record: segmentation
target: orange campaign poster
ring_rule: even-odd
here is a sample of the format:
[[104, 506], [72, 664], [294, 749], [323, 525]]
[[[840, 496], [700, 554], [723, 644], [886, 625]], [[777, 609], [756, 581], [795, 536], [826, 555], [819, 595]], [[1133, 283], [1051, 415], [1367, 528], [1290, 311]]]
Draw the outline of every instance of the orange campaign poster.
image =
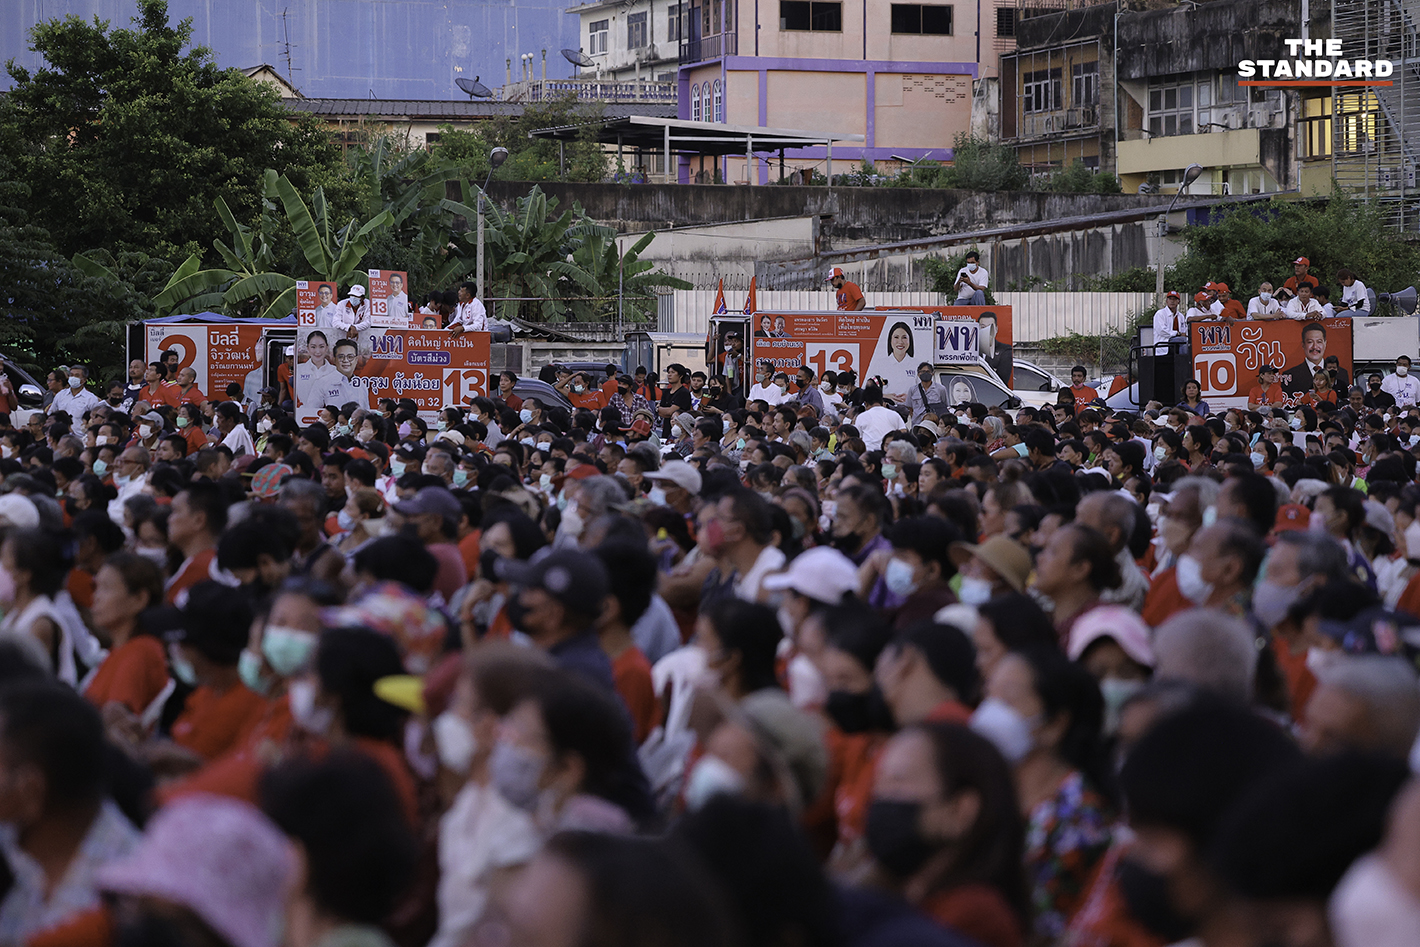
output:
[[456, 339], [446, 330], [406, 329], [370, 329], [353, 340], [316, 327], [301, 327], [297, 333], [297, 364], [294, 372], [297, 416], [300, 424], [314, 423], [322, 406], [342, 407], [353, 402], [359, 407], [377, 410], [380, 399], [413, 399], [421, 417], [432, 422], [441, 409], [487, 393], [491, 350], [490, 332], [466, 332]]
[[297, 290], [297, 312], [299, 325], [306, 326], [329, 325], [331, 321], [327, 310], [335, 308], [339, 301], [338, 286], [335, 282], [298, 280], [296, 284]]
[[1353, 360], [1353, 330], [1351, 318], [1324, 318], [1315, 320], [1231, 321], [1192, 322], [1189, 326], [1194, 375], [1200, 384], [1202, 396], [1214, 411], [1246, 405], [1249, 390], [1259, 384], [1258, 370], [1268, 364], [1279, 370], [1279, 381], [1289, 406], [1297, 404], [1312, 387], [1315, 371], [1324, 369], [1325, 358], [1336, 355], [1340, 368], [1332, 387], [1337, 391], [1338, 403], [1344, 403], [1352, 380]]
[[368, 270], [371, 325], [378, 328], [409, 328], [411, 324], [411, 312], [407, 291], [408, 286], [407, 273], [402, 271]]
[[162, 351], [173, 349], [179, 353], [179, 368], [191, 367], [195, 370], [197, 386], [212, 402], [226, 400], [226, 386], [234, 382], [243, 386], [244, 391], [256, 392], [267, 383], [263, 379], [263, 325], [212, 324], [148, 325], [145, 348], [145, 362], [159, 361]]
[[1012, 385], [1013, 367], [1013, 320], [1011, 306], [953, 306], [899, 307], [904, 310], [918, 310], [931, 313], [939, 320], [935, 333], [934, 360], [937, 365], [947, 365], [976, 360], [968, 357], [969, 353], [966, 343], [971, 342], [970, 335], [952, 331], [952, 327], [941, 323], [970, 321], [976, 323], [977, 329], [973, 343], [982, 360], [993, 369], [1009, 389]]
[[881, 378], [884, 393], [905, 394], [916, 382], [916, 368], [922, 361], [933, 362], [935, 316], [925, 312], [876, 310], [845, 311], [760, 311], [755, 313], [751, 355], [755, 363], [770, 360], [778, 369], [791, 373], [806, 363], [818, 374], [853, 370], [864, 387], [874, 378]]

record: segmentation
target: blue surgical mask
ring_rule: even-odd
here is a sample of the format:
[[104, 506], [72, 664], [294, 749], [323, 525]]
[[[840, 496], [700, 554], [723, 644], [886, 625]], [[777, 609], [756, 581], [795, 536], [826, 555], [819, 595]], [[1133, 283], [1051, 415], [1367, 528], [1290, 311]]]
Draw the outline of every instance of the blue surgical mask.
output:
[[198, 682], [194, 667], [181, 653], [176, 645], [171, 645], [169, 649], [169, 661], [174, 674], [180, 682], [189, 687], [196, 687]]
[[881, 465], [882, 475], [884, 479], [891, 480], [896, 477], [897, 469], [896, 465], [891, 463], [885, 463]]
[[520, 410], [519, 415], [520, 418], [523, 423], [531, 423], [533, 419], [533, 412], [529, 409], [525, 408]]
[[390, 466], [391, 474], [396, 480], [402, 477], [406, 471], [407, 465], [399, 460], [392, 460]]
[[101, 479], [103, 478], [108, 468], [108, 464], [101, 460], [95, 460], [92, 465], [93, 474]]
[[467, 469], [459, 468], [454, 471], [452, 479], [454, 486], [459, 487], [463, 487], [467, 485], [469, 478], [469, 474]]
[[277, 625], [269, 625], [264, 631], [262, 639], [262, 653], [268, 663], [276, 673], [287, 678], [306, 665], [318, 642], [318, 637], [311, 632]]
[[270, 693], [273, 683], [262, 676], [262, 658], [249, 650], [244, 649], [239, 656], [238, 667], [239, 676], [242, 682], [247, 688], [260, 696], [266, 696]]

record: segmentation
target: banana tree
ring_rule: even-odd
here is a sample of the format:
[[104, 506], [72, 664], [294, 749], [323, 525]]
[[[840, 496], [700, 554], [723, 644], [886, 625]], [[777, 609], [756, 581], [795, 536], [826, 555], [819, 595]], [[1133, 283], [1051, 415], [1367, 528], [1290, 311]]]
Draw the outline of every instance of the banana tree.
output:
[[656, 233], [647, 233], [623, 253], [619, 253], [614, 228], [599, 224], [585, 217], [567, 232], [573, 243], [571, 262], [597, 279], [601, 300], [575, 300], [569, 306], [572, 317], [579, 321], [604, 321], [616, 318], [628, 321], [647, 321], [655, 316], [657, 289], [693, 289], [691, 283], [655, 270], [654, 262], [640, 260], [640, 255], [652, 242]]

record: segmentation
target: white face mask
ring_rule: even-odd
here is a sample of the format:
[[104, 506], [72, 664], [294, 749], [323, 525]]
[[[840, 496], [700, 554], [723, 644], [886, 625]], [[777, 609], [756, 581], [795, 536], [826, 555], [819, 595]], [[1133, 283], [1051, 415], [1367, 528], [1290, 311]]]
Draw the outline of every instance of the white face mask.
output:
[[963, 576], [960, 587], [959, 598], [964, 604], [978, 606], [991, 600], [993, 587], [989, 581], [978, 577]]
[[288, 690], [289, 702], [294, 722], [307, 732], [318, 736], [327, 733], [334, 720], [333, 711], [328, 707], [318, 707], [316, 703], [317, 689], [316, 683], [306, 677], [291, 683]]
[[1201, 564], [1191, 555], [1185, 554], [1178, 559], [1176, 576], [1180, 592], [1195, 605], [1202, 605], [1208, 601], [1214, 590], [1212, 584], [1206, 582], [1201, 575]]
[[1265, 292], [1260, 292], [1259, 297], [1260, 301], [1265, 304], [1269, 302], [1272, 298], [1272, 293], [1263, 291]]
[[1018, 764], [1030, 753], [1035, 741], [1033, 724], [1012, 706], [993, 696], [982, 701], [970, 718], [970, 728], [992, 742], [1010, 764]]
[[824, 382], [820, 384], [820, 389], [825, 393], [832, 393], [834, 388], [832, 384], [828, 382]]
[[143, 425], [139, 427], [140, 438], [144, 440], [149, 439], [153, 434], [153, 428], [148, 425]]
[[1397, 366], [1396, 370], [1396, 374], [1401, 377], [1404, 377], [1408, 375], [1408, 366], [1402, 366]]
[[440, 762], [444, 767], [457, 774], [467, 774], [477, 750], [477, 740], [469, 723], [462, 717], [450, 710], [446, 710], [432, 721], [432, 732]]
[[706, 755], [696, 762], [689, 775], [685, 790], [686, 809], [693, 812], [702, 808], [714, 797], [721, 794], [734, 796], [742, 793], [745, 787], [745, 780], [742, 774], [718, 757], [711, 755]]
[[1306, 666], [1313, 675], [1319, 678], [1328, 670], [1345, 660], [1345, 652], [1315, 647], [1309, 647], [1306, 656]]
[[978, 269], [978, 263], [972, 262], [967, 264], [969, 271], [975, 273]]
[[72, 389], [77, 389], [82, 385], [81, 379], [75, 376], [70, 376], [68, 379], [68, 386]]

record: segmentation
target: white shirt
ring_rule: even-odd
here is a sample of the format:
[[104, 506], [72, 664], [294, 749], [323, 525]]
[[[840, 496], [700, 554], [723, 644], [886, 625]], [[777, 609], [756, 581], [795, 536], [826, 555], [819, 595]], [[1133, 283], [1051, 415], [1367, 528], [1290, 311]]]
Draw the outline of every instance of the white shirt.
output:
[[348, 298], [334, 306], [328, 311], [329, 327], [345, 330], [354, 328], [358, 331], [363, 331], [371, 326], [371, 307], [367, 304], [361, 307], [358, 314]]
[[787, 561], [783, 552], [774, 546], [766, 546], [760, 553], [752, 567], [741, 577], [735, 580], [733, 588], [736, 597], [747, 602], [756, 602], [759, 598], [763, 578], [770, 573], [780, 571]]
[[311, 360], [297, 364], [293, 379], [298, 407], [298, 421], [305, 425], [315, 420], [318, 410], [327, 403], [323, 398], [325, 394], [324, 387], [343, 380], [334, 364], [328, 361], [317, 368]]
[[468, 303], [457, 304], [455, 313], [449, 324], [448, 329], [458, 324], [466, 331], [488, 331], [487, 314], [484, 306], [480, 300], [475, 298]]
[[[955, 284], [964, 277], [968, 278], [974, 283], [981, 287], [983, 292], [988, 286], [989, 282], [989, 274], [985, 268], [978, 266], [974, 272], [967, 266], [963, 266], [957, 271]], [[958, 299], [969, 297], [977, 291], [969, 286], [962, 284], [958, 288]]]
[[1215, 299], [1209, 306], [1209, 311], [1214, 315], [1221, 315], [1224, 309], [1223, 303], [1219, 300]]
[[1357, 314], [1369, 314], [1370, 304], [1366, 286], [1358, 278], [1349, 286], [1342, 286], [1341, 302], [1348, 303], [1355, 302], [1360, 304], [1350, 311]]
[[906, 425], [901, 416], [895, 411], [882, 405], [876, 405], [860, 413], [852, 422], [858, 429], [868, 451], [881, 450], [883, 438], [892, 431], [904, 430]]
[[1408, 374], [1403, 377], [1397, 374], [1393, 373], [1386, 376], [1382, 382], [1381, 390], [1395, 397], [1397, 406], [1402, 408], [1411, 406], [1420, 401], [1420, 381], [1414, 374]]
[[[1154, 339], [1156, 343], [1164, 343], [1175, 337], [1181, 337], [1187, 339], [1187, 328], [1182, 324], [1185, 318], [1185, 313], [1181, 311], [1176, 312], [1166, 306], [1156, 311], [1153, 321]], [[1166, 350], [1162, 350], [1156, 354], [1166, 354]]]
[[1284, 310], [1285, 315], [1290, 319], [1299, 320], [1304, 320], [1308, 318], [1319, 318], [1323, 316], [1323, 310], [1319, 303], [1313, 298], [1308, 300], [1304, 307], [1299, 297], [1289, 301]]
[[250, 434], [245, 425], [238, 422], [220, 443], [231, 450], [234, 458], [238, 458], [248, 453], [255, 454], [255, 448]]
[[754, 385], [747, 396], [747, 401], [762, 400], [775, 407], [787, 398], [787, 394], [772, 383], [766, 386], [758, 384]]
[[71, 427], [75, 432], [82, 430], [82, 417], [85, 412], [103, 401], [96, 394], [81, 387], [77, 389], [65, 389], [56, 394], [48, 409], [48, 414], [53, 415], [61, 411], [69, 414], [72, 420]]
[[408, 296], [404, 292], [387, 297], [386, 303], [388, 320], [406, 324], [410, 321], [410, 314]]
[[541, 846], [542, 838], [530, 814], [511, 805], [495, 788], [468, 781], [457, 794], [453, 804], [439, 821], [439, 849], [440, 873], [436, 897], [439, 909], [439, 928], [428, 947], [456, 947], [468, 942], [471, 933], [484, 914], [492, 887], [500, 871], [515, 867], [531, 860]]
[[1263, 303], [1260, 296], [1251, 297], [1246, 308], [1250, 319], [1259, 315], [1274, 315], [1282, 312], [1282, 307], [1274, 297]]
[[1213, 314], [1211, 310], [1201, 309], [1196, 306], [1191, 306], [1186, 313], [1186, 318], [1187, 322], [1208, 320], [1212, 318]]

